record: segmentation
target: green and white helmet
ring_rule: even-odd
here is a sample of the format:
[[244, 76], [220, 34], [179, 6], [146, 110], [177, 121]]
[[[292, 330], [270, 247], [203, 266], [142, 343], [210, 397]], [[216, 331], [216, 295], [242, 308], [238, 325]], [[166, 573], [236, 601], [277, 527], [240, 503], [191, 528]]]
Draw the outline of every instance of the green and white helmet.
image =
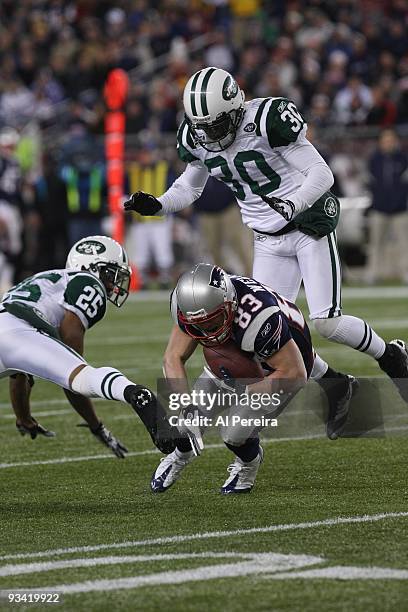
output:
[[213, 67], [208, 67], [193, 74], [185, 86], [183, 98], [183, 103], [187, 122], [190, 126], [194, 136], [199, 144], [209, 151], [222, 151], [232, 144], [236, 136], [236, 132], [243, 118], [245, 96], [234, 78], [225, 70]]
[[106, 288], [108, 299], [114, 304], [119, 307], [123, 305], [129, 294], [131, 271], [126, 252], [118, 242], [107, 236], [90, 236], [82, 239], [75, 243], [69, 252], [66, 263], [66, 268], [76, 270], [86, 270], [98, 277]]

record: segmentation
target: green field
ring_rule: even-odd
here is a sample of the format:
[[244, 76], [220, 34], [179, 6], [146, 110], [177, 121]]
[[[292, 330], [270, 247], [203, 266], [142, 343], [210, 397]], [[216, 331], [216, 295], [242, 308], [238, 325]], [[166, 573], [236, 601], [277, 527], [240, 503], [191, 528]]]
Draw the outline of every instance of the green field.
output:
[[[95, 441], [85, 429], [75, 427], [80, 421], [57, 387], [39, 380], [33, 390], [33, 413], [41, 423], [57, 432], [56, 439], [28, 439], [17, 434], [8, 401], [7, 381], [3, 380], [0, 389], [0, 589], [52, 588], [64, 585], [60, 610], [131, 610], [213, 611], [280, 610], [325, 611], [408, 610], [408, 528], [407, 439], [404, 435], [404, 406], [394, 389], [387, 387], [387, 401], [393, 413], [389, 435], [371, 438], [346, 438], [332, 442], [324, 438], [324, 426], [316, 419], [310, 436], [309, 420], [298, 417], [295, 435], [278, 427], [265, 443], [265, 460], [251, 495], [226, 498], [218, 494], [232, 456], [212, 434], [203, 455], [192, 464], [175, 487], [162, 496], [150, 494], [149, 479], [160, 457], [129, 406], [97, 400], [96, 408], [103, 421], [132, 451], [125, 461], [118, 460]], [[131, 301], [121, 310], [112, 308], [104, 321], [87, 335], [86, 356], [92, 365], [113, 365], [134, 380], [155, 386], [170, 325], [167, 302], [163, 300]], [[344, 299], [345, 312], [365, 317], [387, 339], [408, 336], [407, 296], [391, 298], [392, 289], [373, 291], [359, 292]], [[373, 360], [346, 348], [316, 339], [316, 348], [335, 368], [362, 376], [378, 377], [380, 373]], [[197, 351], [191, 362], [193, 375], [200, 372], [201, 356]], [[3, 598], [0, 609], [32, 609], [32, 605], [10, 605]], [[313, 382], [309, 400], [317, 397]]]

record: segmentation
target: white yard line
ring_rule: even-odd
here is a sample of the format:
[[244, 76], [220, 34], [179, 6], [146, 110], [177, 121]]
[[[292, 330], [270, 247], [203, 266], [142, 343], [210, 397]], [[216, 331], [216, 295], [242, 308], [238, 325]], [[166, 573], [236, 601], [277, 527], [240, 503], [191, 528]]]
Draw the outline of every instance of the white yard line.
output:
[[72, 547], [53, 549], [37, 552], [11, 554], [0, 556], [0, 561], [15, 559], [25, 559], [58, 556], [69, 554], [84, 553], [106, 550], [152, 546], [167, 544], [178, 544], [193, 541], [250, 535], [258, 533], [269, 533], [287, 531], [313, 529], [323, 527], [331, 527], [348, 524], [374, 523], [380, 521], [404, 518], [408, 518], [408, 512], [389, 512], [372, 515], [365, 515], [346, 517], [338, 517], [308, 522], [272, 525], [261, 527], [223, 531], [201, 532], [190, 534], [160, 537], [141, 540], [118, 542], [114, 543]]
[[320, 568], [273, 574], [269, 576], [264, 577], [269, 580], [305, 579], [324, 579], [347, 580], [385, 580], [389, 579], [400, 580], [408, 580], [408, 570], [376, 567], [331, 566], [331, 567]]

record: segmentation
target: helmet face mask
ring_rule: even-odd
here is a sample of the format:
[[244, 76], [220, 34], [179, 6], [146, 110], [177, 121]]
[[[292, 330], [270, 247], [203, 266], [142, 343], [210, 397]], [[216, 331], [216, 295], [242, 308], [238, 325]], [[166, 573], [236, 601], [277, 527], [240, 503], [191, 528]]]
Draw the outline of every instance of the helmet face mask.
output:
[[92, 236], [80, 240], [72, 247], [68, 255], [66, 266], [67, 268], [77, 270], [85, 270], [90, 272], [99, 278], [106, 290], [108, 300], [118, 307], [121, 307], [126, 300], [129, 294], [129, 290], [131, 274], [131, 269], [128, 263], [128, 258], [126, 253], [122, 246], [114, 240], [105, 236]]
[[234, 78], [223, 69], [209, 67], [195, 73], [189, 80], [184, 90], [183, 101], [186, 120], [197, 143], [205, 149], [211, 152], [223, 151], [232, 144], [236, 138], [237, 130], [243, 118], [245, 97]]
[[230, 338], [232, 333], [232, 327], [237, 307], [237, 301], [235, 289], [227, 273], [219, 267], [209, 264], [199, 263], [189, 272], [185, 272], [179, 279], [172, 296], [172, 314], [175, 322], [181, 325], [186, 334], [206, 346], [221, 344]]

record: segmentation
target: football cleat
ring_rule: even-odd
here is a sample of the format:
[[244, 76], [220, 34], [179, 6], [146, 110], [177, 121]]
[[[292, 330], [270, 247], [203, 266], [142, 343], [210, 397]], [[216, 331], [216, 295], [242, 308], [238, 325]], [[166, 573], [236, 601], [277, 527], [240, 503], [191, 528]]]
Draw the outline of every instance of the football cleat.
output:
[[130, 404], [142, 421], [154, 444], [163, 454], [167, 454], [171, 453], [175, 450], [176, 440], [179, 435], [178, 430], [170, 425], [165, 412], [163, 408], [153, 393], [147, 388], [141, 385], [131, 385], [125, 389], [125, 398]]
[[238, 494], [249, 493], [253, 488], [259, 467], [263, 461], [263, 455], [264, 455], [262, 447], [259, 447], [259, 453], [252, 461], [245, 463], [238, 457], [236, 457], [234, 463], [230, 465], [227, 469], [230, 475], [224, 483], [220, 491], [223, 495], [232, 494]]
[[357, 391], [359, 386], [357, 379], [350, 375], [344, 375], [338, 383], [325, 390], [328, 399], [329, 407], [329, 411], [326, 426], [326, 434], [329, 439], [334, 440], [338, 438], [344, 430], [349, 415], [350, 403], [353, 396]]
[[383, 355], [378, 360], [381, 369], [392, 379], [404, 401], [408, 403], [408, 354], [406, 345], [404, 341], [400, 339], [395, 339], [386, 344], [386, 349]]
[[16, 427], [19, 433], [23, 436], [27, 434], [31, 436], [32, 439], [36, 439], [37, 435], [42, 435], [45, 437], [55, 437], [56, 433], [50, 430], [46, 429], [41, 425], [33, 418], [34, 426], [28, 427], [20, 423], [16, 422]]
[[194, 455], [193, 451], [182, 453], [177, 449], [166, 457], [162, 458], [157, 468], [152, 476], [150, 485], [151, 487], [151, 491], [155, 493], [163, 493], [175, 483], [179, 478], [184, 468], [194, 459]]

